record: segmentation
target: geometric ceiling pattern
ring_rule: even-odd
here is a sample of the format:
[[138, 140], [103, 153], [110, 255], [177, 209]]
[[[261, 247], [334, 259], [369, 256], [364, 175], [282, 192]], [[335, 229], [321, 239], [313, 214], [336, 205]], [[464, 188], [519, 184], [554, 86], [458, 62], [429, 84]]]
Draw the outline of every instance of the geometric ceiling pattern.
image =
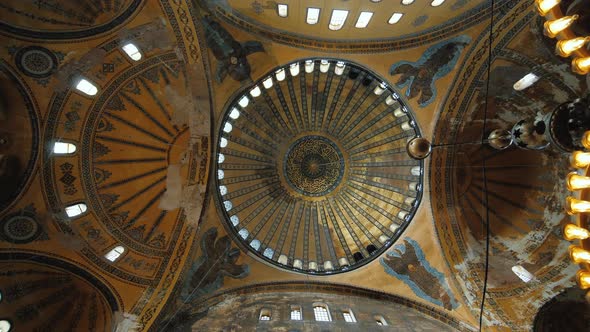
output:
[[330, 60], [311, 59], [296, 62], [270, 72], [231, 102], [222, 120], [217, 148], [217, 185], [220, 207], [230, 228], [248, 249], [264, 259], [282, 267], [313, 274], [328, 274], [347, 271], [371, 261], [390, 246], [410, 222], [421, 199], [422, 177], [422, 163], [409, 157], [406, 151], [406, 142], [420, 134], [416, 123], [408, 109], [383, 79], [355, 64]]
[[[334, 329], [351, 327], [342, 313], [354, 310], [359, 328], [371, 331], [378, 322], [404, 322], [380, 328], [415, 330], [433, 327], [475, 331], [481, 317], [483, 330], [530, 330], [535, 316], [562, 310], [562, 304], [552, 302], [538, 313], [544, 303], [572, 285], [576, 267], [567, 259], [568, 242], [562, 239], [562, 226], [569, 221], [563, 210], [568, 157], [551, 146], [545, 151], [526, 151], [514, 146], [499, 152], [482, 143], [492, 129], [509, 130], [520, 120], [538, 117], [588, 92], [588, 78], [570, 73], [569, 62], [554, 55], [554, 41], [543, 36], [542, 22], [531, 1], [501, 0], [493, 2], [456, 0], [438, 1], [289, 1], [287, 18], [278, 16], [276, 1], [200, 1], [83, 0], [79, 1], [11, 1], [0, 5], [0, 195], [0, 325], [8, 319], [14, 331], [47, 329], [112, 331], [114, 326], [138, 325], [137, 331], [160, 330], [160, 326], [184, 326], [186, 330], [207, 326], [266, 328], [299, 329], [290, 318], [291, 305], [299, 306], [304, 328]], [[411, 160], [405, 148], [409, 139], [422, 136], [433, 143], [433, 151], [426, 161]], [[334, 8], [350, 11], [341, 29], [330, 30], [328, 20]], [[333, 322], [317, 322], [311, 316], [317, 303], [327, 305]], [[512, 84], [530, 72], [540, 79], [525, 90], [515, 91]], [[97, 94], [87, 95], [75, 88], [82, 77], [93, 84]], [[363, 10], [374, 13], [366, 28], [353, 27]], [[77, 146], [72, 154], [52, 153], [55, 142]], [[305, 23], [308, 6], [321, 9], [317, 24]], [[534, 276], [528, 283], [511, 271], [517, 264]], [[67, 217], [66, 207], [80, 203], [86, 207], [79, 216]], [[139, 50], [139, 59], [124, 53], [123, 46], [132, 41]], [[394, 10], [404, 14], [398, 23], [387, 23]], [[259, 320], [262, 308], [271, 310], [268, 322]], [[123, 248], [118, 258], [109, 255], [114, 248]]]

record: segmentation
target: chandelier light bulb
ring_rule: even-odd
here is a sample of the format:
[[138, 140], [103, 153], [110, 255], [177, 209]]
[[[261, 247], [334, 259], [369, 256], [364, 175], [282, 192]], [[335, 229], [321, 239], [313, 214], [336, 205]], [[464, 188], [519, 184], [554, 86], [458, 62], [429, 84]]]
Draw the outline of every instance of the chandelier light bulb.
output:
[[575, 51], [583, 47], [586, 42], [590, 41], [590, 37], [578, 37], [571, 39], [565, 40], [561, 40], [556, 43], [556, 53], [563, 57], [567, 57], [571, 55]]
[[582, 247], [574, 246], [573, 245], [569, 247], [569, 251], [570, 257], [574, 262], [578, 264], [583, 263], [589, 263], [590, 265], [590, 252], [581, 248]]
[[574, 151], [572, 154], [572, 166], [576, 168], [584, 168], [590, 165], [590, 153], [586, 152], [578, 151]]
[[585, 148], [590, 149], [590, 131], [586, 131], [583, 136], [581, 142], [582, 144]]
[[582, 270], [579, 270], [576, 275], [576, 279], [578, 284], [581, 289], [586, 289], [590, 288], [590, 272]]
[[577, 226], [573, 224], [566, 224], [563, 231], [564, 235], [564, 238], [569, 241], [578, 240], [584, 240], [590, 238], [590, 231], [584, 228]]
[[537, 10], [541, 16], [545, 16], [548, 12], [558, 4], [562, 1], [560, 0], [535, 0], [535, 3]]
[[573, 215], [577, 213], [581, 213], [590, 212], [590, 202], [582, 200], [577, 199], [572, 197], [567, 197], [566, 200], [566, 211], [569, 215]]
[[567, 187], [569, 191], [573, 191], [583, 189], [590, 188], [590, 177], [578, 175], [576, 172], [572, 172], [567, 175], [566, 180]]
[[576, 14], [571, 16], [567, 16], [554, 20], [544, 22], [544, 34], [549, 37], [553, 38], [562, 31], [567, 28], [576, 21], [580, 16]]
[[583, 75], [590, 73], [590, 57], [585, 57], [581, 58], [576, 58], [572, 60], [572, 70], [577, 73]]

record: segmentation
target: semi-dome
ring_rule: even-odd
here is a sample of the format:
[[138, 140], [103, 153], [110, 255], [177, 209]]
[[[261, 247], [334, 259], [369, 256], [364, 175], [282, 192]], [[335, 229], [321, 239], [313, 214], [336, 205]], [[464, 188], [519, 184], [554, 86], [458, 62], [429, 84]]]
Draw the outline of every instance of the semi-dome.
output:
[[335, 60], [309, 59], [295, 62], [275, 69], [247, 88], [229, 104], [220, 124], [217, 146], [217, 198], [226, 223], [240, 242], [257, 256], [280, 267], [311, 274], [329, 274], [353, 269], [373, 259], [391, 245], [412, 219], [421, 197], [423, 170], [422, 162], [410, 158], [406, 151], [407, 141], [421, 134], [407, 106], [382, 78], [356, 64]]

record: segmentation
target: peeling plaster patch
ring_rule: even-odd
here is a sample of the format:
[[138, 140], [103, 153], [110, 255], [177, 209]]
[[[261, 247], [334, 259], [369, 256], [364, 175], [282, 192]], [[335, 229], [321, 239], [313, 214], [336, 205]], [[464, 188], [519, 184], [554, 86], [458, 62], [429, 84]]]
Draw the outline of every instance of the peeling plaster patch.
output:
[[[565, 63], [545, 62], [542, 67], [554, 74], [561, 77], [562, 81], [569, 87], [574, 87], [578, 91], [582, 91], [581, 82], [582, 82], [576, 75], [572, 73], [569, 65]], [[567, 100], [567, 94], [566, 98], [558, 100]], [[556, 92], [556, 89], [552, 90]]]
[[138, 319], [137, 315], [135, 315], [125, 312], [116, 311], [113, 316], [113, 322], [111, 331], [116, 332], [124, 332], [137, 331], [140, 326], [138, 323]]
[[162, 16], [160, 18], [148, 23], [134, 27], [130, 29], [124, 29], [120, 31], [119, 36], [121, 43], [132, 41], [137, 45], [141, 52], [146, 52], [155, 49], [160, 49], [165, 50], [173, 48], [175, 44], [174, 40], [168, 32], [169, 30], [166, 25], [166, 21]]
[[166, 186], [166, 190], [161, 199], [158, 207], [163, 210], [172, 210], [176, 209], [180, 206], [182, 195], [182, 190], [181, 165], [169, 165], [167, 171]]
[[[96, 66], [103, 63], [107, 53], [103, 48], [95, 48], [87, 52], [78, 59], [71, 59], [66, 61], [54, 75], [56, 83], [54, 87], [56, 92], [63, 92], [71, 86], [72, 80], [77, 78], [81, 74], [91, 73], [91, 69]], [[76, 52], [70, 52], [67, 57], [72, 57], [76, 55]], [[91, 80], [94, 80], [94, 77], [87, 77]]]
[[186, 217], [186, 222], [191, 225], [198, 226], [199, 219], [200, 217], [204, 202], [204, 196], [206, 189], [205, 185], [191, 185], [183, 188], [181, 197], [180, 205], [184, 209], [184, 213]]

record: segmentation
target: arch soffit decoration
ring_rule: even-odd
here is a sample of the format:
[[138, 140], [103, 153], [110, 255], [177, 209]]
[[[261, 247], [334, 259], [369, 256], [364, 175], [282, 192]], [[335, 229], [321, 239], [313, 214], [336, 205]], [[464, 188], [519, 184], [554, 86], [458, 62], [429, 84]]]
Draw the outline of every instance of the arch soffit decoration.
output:
[[[27, 7], [27, 2], [22, 2], [17, 5], [5, 6], [1, 8], [5, 15], [9, 15], [13, 17], [3, 19], [0, 23], [0, 33], [11, 35], [25, 39], [34, 39], [53, 40], [57, 41], [90, 38], [104, 33], [111, 32], [120, 27], [140, 11], [143, 6], [147, 1], [143, 0], [127, 0], [121, 3], [116, 7], [111, 3], [107, 4], [90, 0], [83, 0], [70, 3], [74, 8], [66, 8], [67, 3], [61, 3], [57, 6], [65, 6], [61, 8], [62, 17], [54, 17], [55, 12], [47, 9], [51, 8], [34, 7], [31, 1], [31, 7]], [[29, 26], [19, 25], [16, 21], [20, 21], [30, 19]], [[37, 24], [47, 25], [44, 29], [32, 28]], [[98, 25], [92, 24], [97, 20], [103, 21]], [[9, 22], [13, 18], [15, 22]]]
[[[563, 214], [559, 196], [564, 192], [557, 192], [553, 198], [553, 187], [555, 182], [565, 177], [559, 175], [560, 169], [567, 170], [567, 161], [553, 154], [554, 174], [536, 179], [530, 168], [504, 167], [502, 172], [490, 172], [487, 180], [491, 181], [490, 194], [491, 205], [504, 209], [490, 209], [491, 225], [506, 225], [506, 218], [512, 220], [510, 228], [527, 229], [514, 240], [524, 242], [528, 234], [545, 233], [542, 242], [531, 239], [536, 246], [526, 255], [537, 262], [534, 271], [539, 282], [524, 284], [511, 273], [496, 278], [492, 276], [487, 295], [493, 300], [486, 303], [494, 314], [486, 319], [514, 329], [528, 328], [531, 322], [515, 320], [506, 312], [521, 304], [519, 296], [531, 296], [548, 284], [557, 285], [563, 280], [567, 280], [572, 266], [565, 256], [555, 250], [563, 241], [553, 235], [554, 225], [558, 227]], [[475, 235], [486, 233], [465, 220], [471, 216], [478, 220], [472, 212], [479, 208], [479, 203], [474, 199], [473, 190], [481, 185], [481, 173], [476, 174], [476, 166], [482, 167], [481, 160], [485, 157], [488, 166], [530, 163], [539, 163], [546, 167], [541, 154], [515, 148], [499, 153], [487, 150], [469, 151], [469, 147], [460, 147], [441, 152], [433, 151], [429, 176], [435, 229], [447, 264], [454, 277], [455, 287], [466, 291], [460, 292], [475, 318], [479, 315], [479, 299], [471, 300], [474, 294], [480, 294], [484, 275], [477, 275], [472, 271], [483, 271], [477, 263], [470, 263], [468, 249], [477, 246]], [[481, 124], [470, 129], [459, 124], [483, 119], [476, 106], [483, 105], [483, 97], [475, 104], [482, 92], [478, 87], [481, 81], [485, 80], [487, 68], [487, 40], [489, 36], [487, 28], [480, 36], [464, 59], [457, 79], [450, 88], [435, 128], [433, 144], [449, 144], [459, 137], [463, 140], [480, 140]], [[553, 80], [555, 73], [539, 68], [531, 58], [519, 53], [514, 47], [517, 39], [534, 37], [534, 47], [542, 47], [542, 32], [533, 30], [539, 26], [530, 23], [536, 20], [536, 13], [529, 3], [521, 3], [496, 22], [494, 52], [491, 79], [513, 79], [502, 75], [502, 66], [527, 73], [534, 68], [547, 78], [529, 91], [536, 96], [552, 95], [547, 89], [554, 89], [560, 92], [561, 98], [575, 98], [576, 92], [559, 79]], [[516, 198], [502, 200], [502, 190], [506, 193], [507, 188], [516, 195], [531, 197], [521, 202]], [[541, 225], [550, 225], [541, 229], [528, 229], [526, 220], [537, 221]], [[492, 226], [492, 248], [496, 237], [509, 236]], [[517, 262], [514, 258], [495, 255], [499, 263]], [[500, 252], [510, 250], [510, 244], [496, 241], [496, 249], [503, 248]], [[546, 223], [543, 209], [547, 207], [555, 218]], [[544, 101], [548, 110], [560, 103], [552, 99]], [[492, 106], [488, 118], [502, 117]], [[511, 91], [512, 84], [503, 81], [498, 87], [509, 86]], [[502, 90], [491, 94], [501, 99]], [[511, 264], [495, 270], [510, 270]], [[532, 301], [530, 305], [539, 306], [540, 301]], [[467, 289], [477, 290], [466, 296]], [[551, 52], [537, 52], [549, 57]], [[532, 116], [539, 110], [532, 109]], [[459, 167], [469, 164], [474, 167]], [[550, 257], [543, 253], [554, 253]], [[534, 203], [537, 199], [544, 203]]]
[[[345, 53], [372, 53], [389, 52], [423, 45], [446, 39], [449, 37], [489, 19], [491, 13], [491, 9], [486, 2], [479, 6], [448, 22], [431, 28], [417, 34], [412, 34], [390, 39], [368, 40], [324, 40], [310, 37], [270, 28], [235, 11], [222, 5], [212, 5], [211, 10], [214, 15], [224, 21], [242, 30], [272, 41], [290, 46], [318, 51]], [[519, 0], [502, 0], [495, 4], [495, 13], [504, 12], [517, 5]]]

